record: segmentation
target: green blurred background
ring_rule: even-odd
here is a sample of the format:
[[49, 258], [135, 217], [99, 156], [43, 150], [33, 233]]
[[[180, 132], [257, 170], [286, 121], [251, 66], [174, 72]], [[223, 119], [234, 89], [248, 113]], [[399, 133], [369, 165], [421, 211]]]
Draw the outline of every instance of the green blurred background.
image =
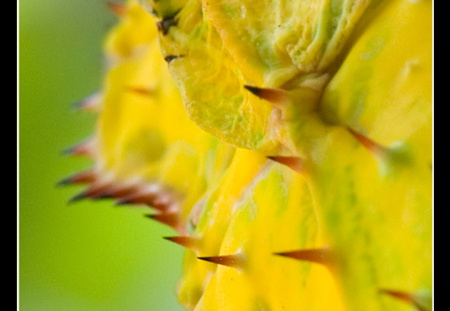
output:
[[65, 177], [88, 168], [92, 163], [87, 159], [66, 157], [61, 155], [62, 150], [88, 137], [94, 128], [95, 115], [73, 110], [70, 104], [89, 95], [100, 87], [103, 71], [102, 42], [106, 33], [116, 22], [115, 16], [107, 10], [106, 0], [82, 0], [72, 1], [50, 0], [19, 0], [19, 221], [19, 309], [24, 311], [119, 310], [181, 310], [176, 301], [175, 288], [181, 273], [182, 249], [160, 237], [173, 234], [172, 230], [141, 216], [149, 210], [114, 207], [112, 201], [83, 201], [68, 205], [68, 200], [83, 189], [75, 186], [57, 187], [56, 183]]

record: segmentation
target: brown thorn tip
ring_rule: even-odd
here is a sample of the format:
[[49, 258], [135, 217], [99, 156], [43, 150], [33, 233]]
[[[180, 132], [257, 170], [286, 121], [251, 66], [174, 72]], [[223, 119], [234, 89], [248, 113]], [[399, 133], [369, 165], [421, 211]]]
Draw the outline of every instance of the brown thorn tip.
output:
[[168, 226], [174, 229], [177, 229], [179, 222], [178, 215], [175, 213], [160, 213], [158, 214], [149, 214], [143, 215], [146, 217], [152, 219]]
[[347, 126], [348, 131], [353, 135], [358, 142], [374, 154], [377, 155], [381, 155], [385, 152], [385, 148], [382, 146], [376, 143], [367, 137], [359, 133], [348, 127]]
[[97, 92], [85, 98], [80, 100], [73, 103], [72, 102], [72, 107], [77, 110], [97, 110], [100, 105], [101, 101], [101, 96], [99, 92]]
[[129, 86], [128, 89], [134, 93], [144, 96], [150, 96], [154, 94], [154, 90], [151, 89], [151, 88], [140, 86]]
[[274, 161], [286, 166], [287, 166], [297, 172], [301, 173], [304, 171], [303, 168], [303, 159], [299, 158], [300, 157], [284, 156], [268, 156], [267, 158]]
[[235, 268], [241, 268], [243, 264], [243, 258], [238, 254], [233, 254], [231, 255], [214, 256], [208, 257], [196, 257], [200, 260], [207, 261], [213, 263], [230, 267]]
[[258, 96], [259, 97], [261, 92], [262, 92], [263, 89], [261, 88], [259, 88], [247, 85], [244, 85], [245, 90], [246, 89], [256, 96]]
[[129, 185], [117, 185], [112, 187], [106, 191], [105, 191], [104, 195], [106, 195], [107, 197], [116, 198], [114, 199], [125, 197], [129, 195], [134, 192], [137, 186], [133, 184]]
[[298, 260], [305, 261], [322, 264], [327, 265], [331, 264], [335, 261], [331, 252], [328, 248], [320, 248], [318, 249], [308, 249], [274, 253], [274, 255], [282, 256], [292, 258]]
[[73, 203], [85, 198], [96, 199], [102, 198], [103, 195], [105, 191], [111, 185], [108, 183], [103, 183], [99, 182], [97, 183], [93, 183], [84, 191], [78, 194], [71, 199], [70, 198], [69, 203]]
[[155, 193], [149, 193], [145, 191], [136, 191], [117, 200], [116, 205], [140, 204], [145, 204], [150, 205], [153, 201], [155, 199], [156, 195]]
[[429, 311], [429, 309], [421, 304], [417, 296], [411, 293], [402, 291], [383, 289], [379, 289], [379, 292], [390, 295], [391, 296], [397, 299], [401, 300], [414, 306], [420, 311]]
[[75, 184], [84, 184], [93, 182], [96, 178], [96, 173], [92, 170], [88, 170], [68, 177], [58, 182], [57, 185], [60, 186]]
[[126, 6], [122, 3], [114, 1], [109, 1], [106, 3], [108, 7], [117, 17], [121, 17], [125, 14], [126, 10]]
[[93, 154], [93, 143], [91, 138], [90, 138], [67, 148], [62, 151], [62, 155], [73, 156], [91, 157]]
[[260, 88], [252, 86], [246, 85], [244, 85], [245, 90], [246, 89], [256, 96], [260, 98], [268, 101], [274, 104], [282, 105], [290, 101], [287, 92], [283, 90], [279, 89], [267, 88]]
[[181, 55], [168, 55], [164, 57], [164, 59], [169, 65], [173, 60], [184, 57], [185, 55], [183, 54], [179, 54]]
[[70, 204], [74, 203], [86, 198], [87, 196], [85, 191], [79, 193], [78, 194], [71, 198], [68, 202]]
[[177, 15], [179, 11], [178, 11], [173, 14], [174, 15], [168, 16], [166, 17], [156, 23], [157, 29], [164, 35], [166, 35], [171, 27], [174, 26], [176, 26], [178, 24], [178, 20], [176, 19], [176, 15]]
[[175, 243], [184, 247], [191, 249], [195, 248], [197, 245], [198, 240], [195, 238], [187, 236], [174, 236], [170, 237], [162, 237], [167, 240]]
[[116, 206], [123, 206], [133, 204], [130, 200], [127, 200], [119, 199], [113, 204]]

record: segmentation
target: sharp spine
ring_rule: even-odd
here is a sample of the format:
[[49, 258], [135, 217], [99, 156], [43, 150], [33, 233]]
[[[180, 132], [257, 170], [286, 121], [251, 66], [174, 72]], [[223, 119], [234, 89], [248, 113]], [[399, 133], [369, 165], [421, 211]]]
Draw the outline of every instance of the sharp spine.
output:
[[137, 191], [133, 193], [132, 193], [117, 200], [116, 205], [137, 204], [142, 204], [151, 205], [151, 204], [156, 197], [157, 194], [155, 193], [144, 191]]
[[234, 268], [238, 269], [242, 268], [244, 264], [244, 260], [241, 254], [232, 254], [230, 255], [224, 255], [205, 257], [196, 257], [200, 260], [206, 261], [209, 262]]
[[287, 156], [268, 156], [267, 158], [273, 161], [277, 162], [290, 168], [299, 173], [303, 173], [304, 171], [303, 165], [304, 161], [303, 159], [299, 157]]
[[83, 110], [87, 111], [90, 110], [95, 111], [99, 110], [99, 109], [102, 99], [100, 92], [96, 92], [81, 100], [75, 102], [71, 105], [77, 110]]
[[347, 126], [348, 131], [353, 135], [358, 142], [376, 156], [383, 156], [387, 153], [387, 149], [384, 147], [365, 136], [348, 127]]
[[106, 3], [111, 12], [113, 12], [117, 17], [121, 17], [124, 16], [127, 10], [126, 6], [122, 3], [114, 1], [109, 1]]
[[310, 249], [297, 250], [284, 252], [278, 252], [273, 254], [275, 255], [292, 258], [297, 260], [310, 262], [317, 263], [325, 265], [329, 265], [334, 264], [335, 260], [334, 256], [329, 248], [325, 247], [324, 248]]
[[246, 89], [256, 96], [260, 98], [268, 101], [280, 107], [286, 104], [290, 101], [289, 98], [288, 94], [285, 90], [270, 88], [262, 88], [246, 85], [244, 85], [245, 90]]
[[119, 199], [123, 197], [125, 197], [131, 194], [136, 191], [137, 186], [133, 184], [119, 184], [113, 186], [105, 191], [104, 195], [111, 198]]
[[155, 220], [172, 228], [176, 230], [179, 228], [179, 218], [177, 213], [159, 213], [157, 214], [146, 214], [145, 217]]
[[179, 11], [178, 11], [171, 15], [164, 18], [160, 21], [156, 23], [157, 28], [163, 35], [167, 35], [168, 32], [170, 28], [177, 25], [178, 21], [176, 17]]
[[141, 86], [131, 86], [130, 85], [129, 90], [135, 93], [143, 96], [147, 96], [149, 97], [153, 95], [154, 94], [154, 90], [150, 88]]
[[188, 236], [173, 236], [169, 237], [162, 237], [165, 239], [169, 241], [173, 242], [186, 248], [191, 249], [193, 250], [198, 248], [199, 240], [196, 238]]
[[182, 58], [186, 55], [181, 54], [179, 55], [168, 55], [164, 57], [164, 60], [169, 64], [174, 60], [180, 58]]
[[93, 170], [86, 170], [88, 171], [81, 172], [68, 177], [58, 182], [58, 186], [77, 184], [85, 184], [93, 182], [97, 179], [97, 173]]
[[67, 148], [62, 151], [63, 156], [64, 155], [74, 156], [89, 157], [93, 157], [94, 155], [94, 149], [95, 143], [93, 138], [90, 138], [86, 140], [74, 145]]
[[107, 188], [111, 186], [111, 184], [109, 183], [99, 182], [97, 183], [93, 183], [84, 191], [76, 195], [69, 200], [69, 203], [74, 203], [82, 199], [88, 198], [93, 199], [101, 199], [104, 192]]
[[394, 298], [401, 300], [414, 306], [420, 311], [429, 311], [429, 308], [426, 307], [421, 304], [417, 296], [411, 293], [402, 291], [394, 290], [383, 289], [379, 289], [379, 292], [382, 293], [387, 294]]

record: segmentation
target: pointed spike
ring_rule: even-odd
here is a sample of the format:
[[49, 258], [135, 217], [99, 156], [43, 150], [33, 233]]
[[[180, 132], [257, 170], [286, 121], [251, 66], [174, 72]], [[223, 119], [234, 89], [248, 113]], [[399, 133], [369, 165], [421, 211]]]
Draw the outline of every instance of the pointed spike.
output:
[[144, 96], [149, 97], [153, 95], [154, 95], [154, 90], [150, 88], [142, 86], [129, 86], [128, 89], [134, 93]]
[[86, 194], [89, 198], [94, 199], [100, 199], [105, 197], [105, 194], [112, 185], [111, 183], [105, 183], [101, 184], [99, 183], [98, 185], [94, 184], [86, 190]]
[[187, 236], [174, 236], [170, 237], [162, 237], [165, 239], [170, 241], [187, 248], [190, 249], [195, 249], [198, 247], [199, 241], [198, 239], [193, 237]]
[[298, 157], [288, 156], [268, 156], [269, 159], [279, 163], [288, 167], [299, 173], [303, 173], [304, 171], [303, 166], [304, 160]]
[[78, 193], [78, 194], [71, 198], [68, 202], [70, 204], [74, 203], [86, 198], [87, 196], [86, 197], [86, 192], [85, 191]]
[[146, 214], [145, 217], [152, 219], [168, 226], [176, 230], [179, 226], [179, 218], [177, 213], [160, 213], [158, 214]]
[[328, 265], [332, 264], [335, 260], [333, 255], [329, 248], [323, 247], [325, 248], [299, 250], [284, 252], [278, 252], [273, 254], [275, 255], [282, 256], [291, 258], [299, 260], [322, 264], [324, 265]]
[[156, 184], [152, 184], [145, 187], [135, 188], [128, 194], [122, 197], [118, 197], [116, 204], [117, 206], [131, 204], [138, 204], [151, 206], [153, 208], [162, 212], [177, 211], [177, 199], [175, 195], [166, 189], [165, 191], [160, 185]]
[[164, 18], [160, 21], [156, 23], [157, 29], [164, 35], [166, 35], [171, 27], [175, 26], [178, 24], [178, 20], [176, 19], [176, 15], [177, 15], [179, 11], [177, 11], [172, 15]]
[[242, 268], [244, 264], [244, 258], [239, 254], [233, 254], [231, 255], [223, 255], [207, 257], [196, 257], [200, 260], [206, 261], [220, 265], [222, 265], [238, 269]]
[[136, 191], [138, 186], [134, 184], [117, 184], [119, 185], [114, 185], [105, 191], [103, 195], [107, 197], [118, 199], [116, 198], [122, 198], [130, 195]]
[[420, 301], [417, 296], [411, 293], [396, 290], [380, 289], [379, 288], [379, 292], [390, 295], [391, 296], [397, 299], [401, 300], [414, 306], [420, 311], [429, 311], [429, 309], [421, 304]]
[[247, 85], [244, 85], [245, 90], [246, 89], [256, 96], [260, 98], [268, 101], [276, 105], [284, 105], [290, 101], [288, 95], [288, 93], [284, 90], [278, 89], [264, 88], [260, 88]]
[[127, 205], [136, 204], [143, 204], [141, 203], [134, 203], [129, 199], [130, 195], [129, 195], [122, 198], [118, 198], [114, 205], [118, 207]]
[[71, 199], [70, 198], [69, 203], [74, 203], [82, 199], [88, 198], [93, 199], [97, 199], [102, 198], [102, 196], [105, 190], [112, 185], [110, 183], [106, 183], [102, 181], [98, 181], [100, 182], [93, 183], [84, 191], [78, 194]]
[[381, 156], [385, 154], [386, 153], [386, 149], [382, 146], [376, 143], [367, 137], [359, 133], [348, 127], [348, 131], [354, 136], [357, 141], [375, 155], [377, 156]]
[[102, 187], [100, 188], [92, 191], [89, 193], [88, 191], [88, 195], [90, 199], [96, 200], [105, 199], [114, 198], [112, 195], [113, 192], [116, 187], [116, 185], [112, 184], [109, 185], [109, 184]]
[[74, 175], [68, 177], [58, 182], [59, 186], [75, 184], [85, 184], [93, 182], [97, 179], [97, 173], [93, 170], [86, 170], [88, 171], [81, 172]]
[[145, 204], [150, 205], [156, 197], [157, 194], [155, 192], [141, 191], [136, 191], [117, 200], [116, 205], [138, 204]]
[[106, 3], [108, 7], [117, 17], [121, 17], [124, 16], [127, 10], [126, 6], [122, 3], [114, 1], [109, 1]]
[[94, 153], [94, 150], [95, 142], [93, 138], [90, 138], [86, 140], [74, 145], [67, 148], [62, 151], [63, 156], [64, 155], [72, 156], [89, 157], [93, 157]]
[[100, 92], [97, 92], [83, 99], [73, 103], [72, 107], [77, 110], [92, 111], [98, 111], [100, 107], [102, 99], [101, 96]]
[[179, 54], [181, 55], [168, 55], [164, 57], [164, 60], [169, 64], [174, 60], [179, 58], [183, 58], [185, 55], [183, 54]]

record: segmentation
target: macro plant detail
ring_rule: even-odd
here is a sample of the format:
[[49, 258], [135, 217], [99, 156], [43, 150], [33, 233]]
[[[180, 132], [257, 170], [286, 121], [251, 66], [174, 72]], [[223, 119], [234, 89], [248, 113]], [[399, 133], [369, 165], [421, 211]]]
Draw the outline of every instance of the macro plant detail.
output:
[[93, 137], [65, 150], [69, 155], [92, 157], [93, 167], [60, 181], [63, 185], [82, 184], [87, 188], [71, 200], [109, 198], [121, 205], [146, 205], [153, 211], [147, 217], [173, 228], [174, 235], [165, 238], [186, 248], [183, 264], [184, 273], [177, 287], [179, 303], [188, 310], [432, 310], [432, 2], [425, 0], [294, 0], [290, 1], [210, 0], [129, 0], [124, 3], [110, 2], [109, 6], [119, 20], [104, 42], [107, 70], [101, 90], [78, 104], [79, 109], [94, 111], [99, 115]]

